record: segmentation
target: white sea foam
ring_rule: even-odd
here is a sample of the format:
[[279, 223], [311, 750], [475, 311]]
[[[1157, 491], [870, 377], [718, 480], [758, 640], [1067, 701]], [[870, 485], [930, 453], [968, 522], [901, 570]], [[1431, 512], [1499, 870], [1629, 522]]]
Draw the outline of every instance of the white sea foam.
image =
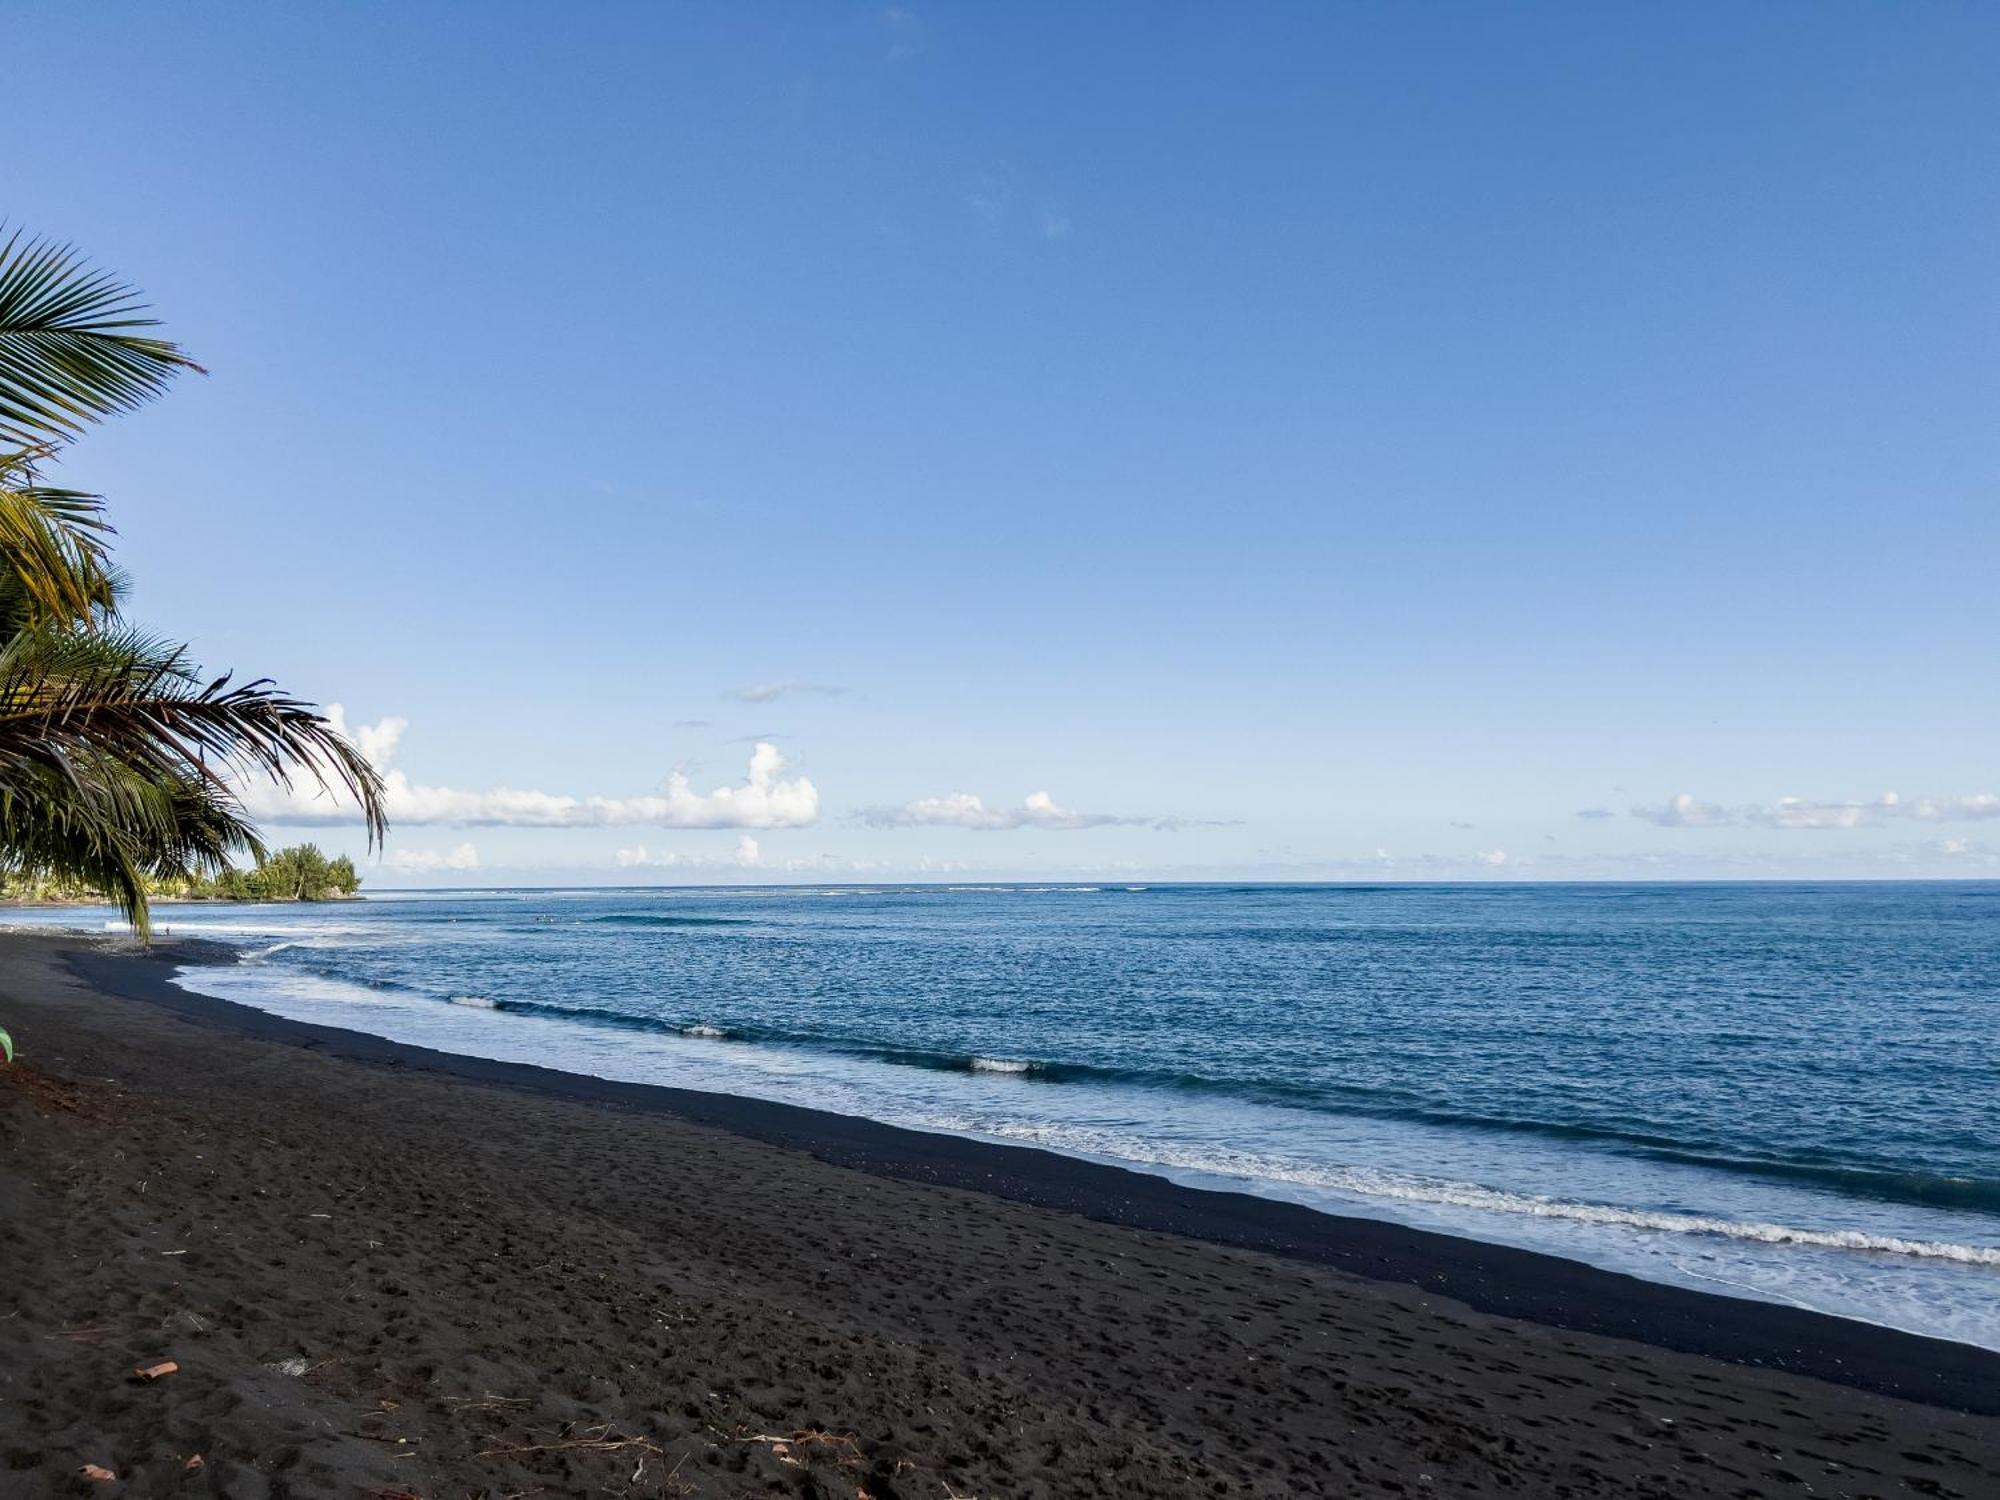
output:
[[451, 1004], [475, 1009], [492, 1010], [498, 1009], [498, 1002], [486, 997], [471, 995], [464, 995], [451, 997]]
[[1822, 1230], [1756, 1221], [1577, 1202], [1365, 1169], [1289, 1162], [1218, 1147], [1190, 1148], [1124, 1139], [1108, 1132], [1057, 1125], [989, 1124], [973, 1127], [985, 1134], [1032, 1141], [1050, 1149], [1117, 1159], [1130, 1163], [1262, 1182], [1280, 1182], [1357, 1196], [1646, 1232], [1707, 1236], [1779, 1246], [1794, 1246], [1916, 1258], [2000, 1269], [2000, 1247], [1914, 1239], [1850, 1230]]
[[701, 1039], [727, 1039], [728, 1033], [725, 1029], [705, 1023], [696, 1023], [683, 1028], [681, 1034], [687, 1037]]
[[973, 1071], [1003, 1074], [1025, 1074], [1032, 1070], [1033, 1064], [1025, 1061], [978, 1056], [973, 1058], [970, 1065]]

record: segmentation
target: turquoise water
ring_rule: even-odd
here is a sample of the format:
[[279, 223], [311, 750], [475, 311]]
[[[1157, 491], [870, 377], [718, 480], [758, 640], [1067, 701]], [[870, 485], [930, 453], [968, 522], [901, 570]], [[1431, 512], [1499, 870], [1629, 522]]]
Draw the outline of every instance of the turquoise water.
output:
[[166, 907], [166, 928], [244, 944], [249, 964], [186, 973], [187, 985], [290, 1015], [445, 1048], [618, 1077], [767, 1096], [915, 1126], [1045, 1146], [1167, 1174], [1554, 1252], [1660, 1280], [1779, 1300], [2000, 1348], [2000, 884], [1846, 885], [830, 888], [442, 893], [319, 907]]

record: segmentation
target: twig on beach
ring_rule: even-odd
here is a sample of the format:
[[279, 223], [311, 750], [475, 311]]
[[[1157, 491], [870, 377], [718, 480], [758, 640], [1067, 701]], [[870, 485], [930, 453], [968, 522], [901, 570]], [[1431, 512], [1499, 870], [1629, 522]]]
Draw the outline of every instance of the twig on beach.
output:
[[613, 1429], [607, 1425], [585, 1430], [596, 1435], [571, 1438], [563, 1437], [552, 1443], [528, 1445], [506, 1445], [480, 1451], [478, 1457], [512, 1457], [559, 1451], [609, 1452], [635, 1448], [664, 1457], [664, 1451], [658, 1444], [643, 1436], [622, 1437], [613, 1435]]
[[854, 1435], [830, 1433], [820, 1429], [806, 1429], [789, 1436], [765, 1434], [739, 1434], [737, 1441], [766, 1444], [780, 1462], [804, 1468], [806, 1461], [794, 1455], [794, 1450], [821, 1447], [836, 1449], [838, 1455], [831, 1460], [835, 1468], [845, 1469], [865, 1465], [867, 1461], [859, 1449]]

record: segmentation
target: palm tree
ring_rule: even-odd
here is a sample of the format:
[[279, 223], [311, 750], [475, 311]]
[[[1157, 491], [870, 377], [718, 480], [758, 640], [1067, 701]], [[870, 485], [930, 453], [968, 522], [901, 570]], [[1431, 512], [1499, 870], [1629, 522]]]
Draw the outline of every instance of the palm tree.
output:
[[214, 874], [239, 852], [261, 857], [264, 848], [234, 789], [244, 778], [261, 774], [286, 785], [299, 774], [357, 801], [373, 847], [386, 831], [380, 776], [317, 709], [260, 679], [232, 686], [232, 677], [201, 674], [182, 646], [133, 630], [118, 614], [123, 581], [109, 560], [110, 531], [98, 497], [41, 483], [42, 469], [91, 424], [156, 397], [180, 371], [200, 369], [177, 345], [157, 337], [130, 287], [89, 266], [73, 248], [15, 233], [0, 244], [0, 864], [19, 872], [78, 880], [110, 893], [143, 936], [148, 930], [146, 880]]

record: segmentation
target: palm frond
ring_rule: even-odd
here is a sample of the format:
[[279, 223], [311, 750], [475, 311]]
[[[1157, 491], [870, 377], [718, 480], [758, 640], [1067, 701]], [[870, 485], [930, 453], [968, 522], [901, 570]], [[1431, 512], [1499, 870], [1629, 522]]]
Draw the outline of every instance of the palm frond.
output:
[[92, 268], [72, 246], [43, 239], [28, 239], [18, 229], [0, 245], [0, 442], [14, 447], [68, 439], [101, 417], [136, 407], [158, 395], [180, 369], [201, 370], [175, 343], [140, 332], [159, 323], [147, 317], [134, 289], [106, 272]]
[[112, 531], [103, 516], [100, 498], [84, 492], [36, 484], [21, 455], [0, 458], [0, 620], [13, 625], [81, 622], [113, 607], [122, 588], [122, 578], [112, 568], [107, 544]]
[[104, 755], [154, 783], [194, 779], [228, 792], [230, 776], [263, 776], [288, 789], [297, 773], [352, 797], [361, 809], [372, 847], [386, 832], [381, 776], [314, 706], [285, 694], [265, 679], [232, 686], [228, 674], [203, 683], [182, 648], [124, 628], [85, 632], [29, 629], [0, 647], [0, 782], [11, 768], [41, 767], [72, 780], [85, 774], [79, 755]]
[[48, 877], [107, 892], [143, 937], [150, 931], [141, 851], [155, 836], [168, 832], [159, 821], [166, 805], [160, 797], [141, 794], [130, 778], [119, 773], [102, 780], [45, 765], [16, 763], [0, 771], [0, 843], [4, 843], [6, 867], [12, 872], [37, 877]]

